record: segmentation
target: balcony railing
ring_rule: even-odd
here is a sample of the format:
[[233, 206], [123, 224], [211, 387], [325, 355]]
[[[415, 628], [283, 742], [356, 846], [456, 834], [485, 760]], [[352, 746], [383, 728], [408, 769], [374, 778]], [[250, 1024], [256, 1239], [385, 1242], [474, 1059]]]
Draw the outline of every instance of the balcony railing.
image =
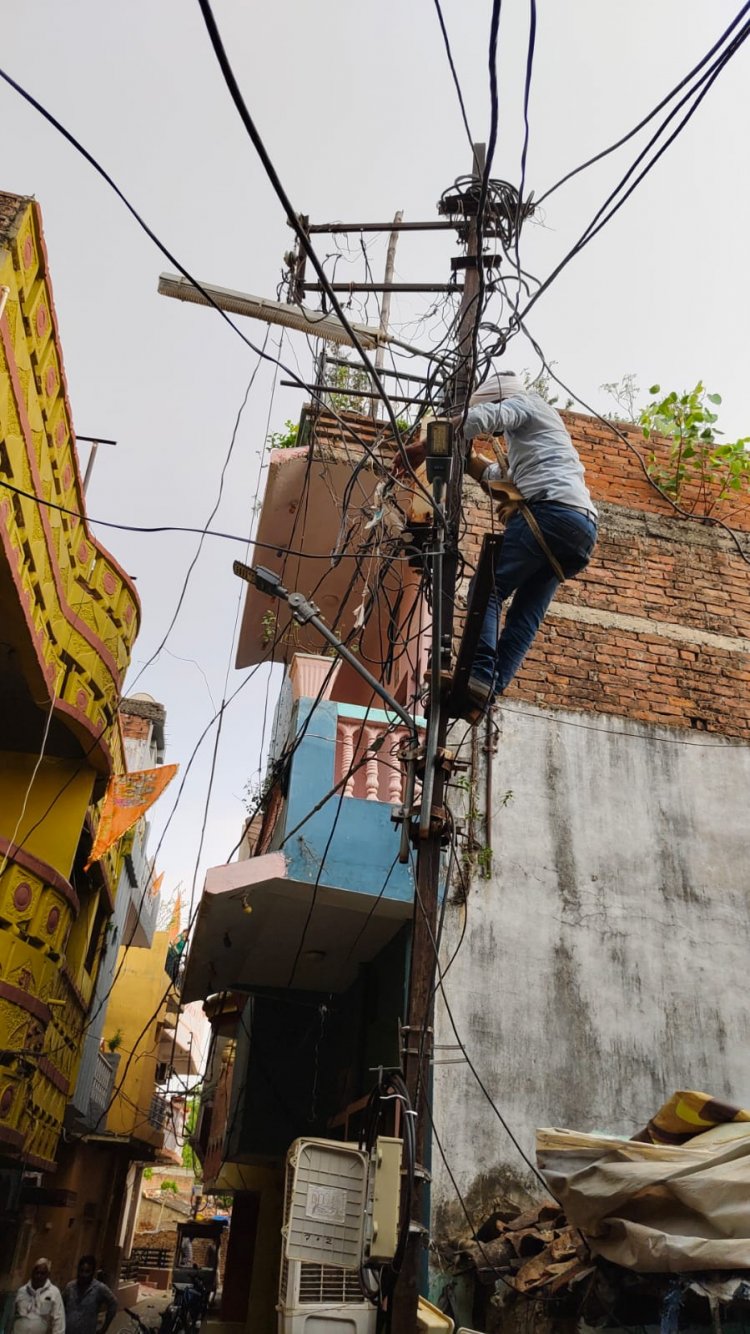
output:
[[409, 738], [406, 728], [395, 726], [381, 710], [370, 710], [366, 717], [362, 718], [362, 709], [355, 718], [345, 704], [339, 704], [337, 717], [335, 779], [337, 785], [347, 776], [343, 791], [345, 796], [399, 805], [403, 797], [404, 769], [399, 758], [399, 751]]
[[116, 1070], [120, 1059], [118, 1054], [106, 1054], [98, 1050], [93, 1068], [89, 1098], [89, 1125], [94, 1126], [103, 1121], [111, 1103]]
[[170, 1114], [170, 1103], [168, 1099], [159, 1094], [154, 1094], [151, 1099], [148, 1115], [148, 1122], [154, 1129], [163, 1130], [167, 1124]]

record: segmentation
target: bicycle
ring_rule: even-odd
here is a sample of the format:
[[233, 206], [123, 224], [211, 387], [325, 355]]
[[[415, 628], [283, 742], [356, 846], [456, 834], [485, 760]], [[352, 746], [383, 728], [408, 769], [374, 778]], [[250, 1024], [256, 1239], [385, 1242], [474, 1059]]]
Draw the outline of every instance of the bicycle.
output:
[[162, 1314], [159, 1334], [197, 1334], [208, 1307], [208, 1293], [202, 1281], [196, 1277], [191, 1284], [173, 1285], [174, 1299]]

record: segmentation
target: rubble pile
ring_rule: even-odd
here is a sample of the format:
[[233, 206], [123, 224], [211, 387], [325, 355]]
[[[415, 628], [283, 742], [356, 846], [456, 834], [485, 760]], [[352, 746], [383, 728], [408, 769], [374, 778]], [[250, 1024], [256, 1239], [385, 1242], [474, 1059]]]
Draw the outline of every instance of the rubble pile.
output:
[[502, 1279], [519, 1294], [533, 1293], [542, 1296], [554, 1296], [595, 1271], [595, 1263], [581, 1233], [569, 1224], [558, 1204], [549, 1202], [515, 1215], [508, 1211], [495, 1213], [477, 1233], [476, 1239], [459, 1243], [451, 1249], [450, 1262], [455, 1272], [473, 1269], [482, 1286], [493, 1287]]

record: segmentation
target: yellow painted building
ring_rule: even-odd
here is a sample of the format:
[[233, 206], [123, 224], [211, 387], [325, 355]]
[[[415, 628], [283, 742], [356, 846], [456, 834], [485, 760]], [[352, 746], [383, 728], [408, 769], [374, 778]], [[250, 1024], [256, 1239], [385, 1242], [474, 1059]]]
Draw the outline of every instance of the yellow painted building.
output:
[[162, 1040], [170, 1015], [176, 1013], [177, 997], [165, 968], [169, 931], [155, 933], [151, 949], [121, 949], [118, 958], [118, 975], [107, 1006], [105, 1038], [120, 1035], [120, 1063], [117, 1080], [118, 1094], [111, 1106], [106, 1123], [107, 1132], [121, 1136], [134, 1137], [155, 1149], [162, 1148], [164, 1127], [169, 1114], [169, 1100], [155, 1092], [157, 1069], [161, 1048], [168, 1047], [169, 1043]]
[[76, 1081], [83, 1030], [119, 876], [119, 852], [84, 872], [99, 801], [110, 775], [125, 768], [117, 706], [141, 612], [134, 586], [88, 527], [39, 207], [30, 199], [0, 193], [0, 664], [0, 1168], [53, 1169], [65, 1108]]

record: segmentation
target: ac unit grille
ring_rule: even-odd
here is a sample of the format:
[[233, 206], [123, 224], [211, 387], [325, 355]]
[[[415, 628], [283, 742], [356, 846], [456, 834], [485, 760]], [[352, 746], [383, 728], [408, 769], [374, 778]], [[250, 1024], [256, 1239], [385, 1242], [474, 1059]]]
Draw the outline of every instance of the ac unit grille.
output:
[[336, 1266], [302, 1262], [300, 1266], [299, 1289], [299, 1303], [306, 1305], [320, 1303], [328, 1303], [332, 1304], [348, 1302], [364, 1303], [366, 1299], [362, 1292], [357, 1271], [345, 1270]]

